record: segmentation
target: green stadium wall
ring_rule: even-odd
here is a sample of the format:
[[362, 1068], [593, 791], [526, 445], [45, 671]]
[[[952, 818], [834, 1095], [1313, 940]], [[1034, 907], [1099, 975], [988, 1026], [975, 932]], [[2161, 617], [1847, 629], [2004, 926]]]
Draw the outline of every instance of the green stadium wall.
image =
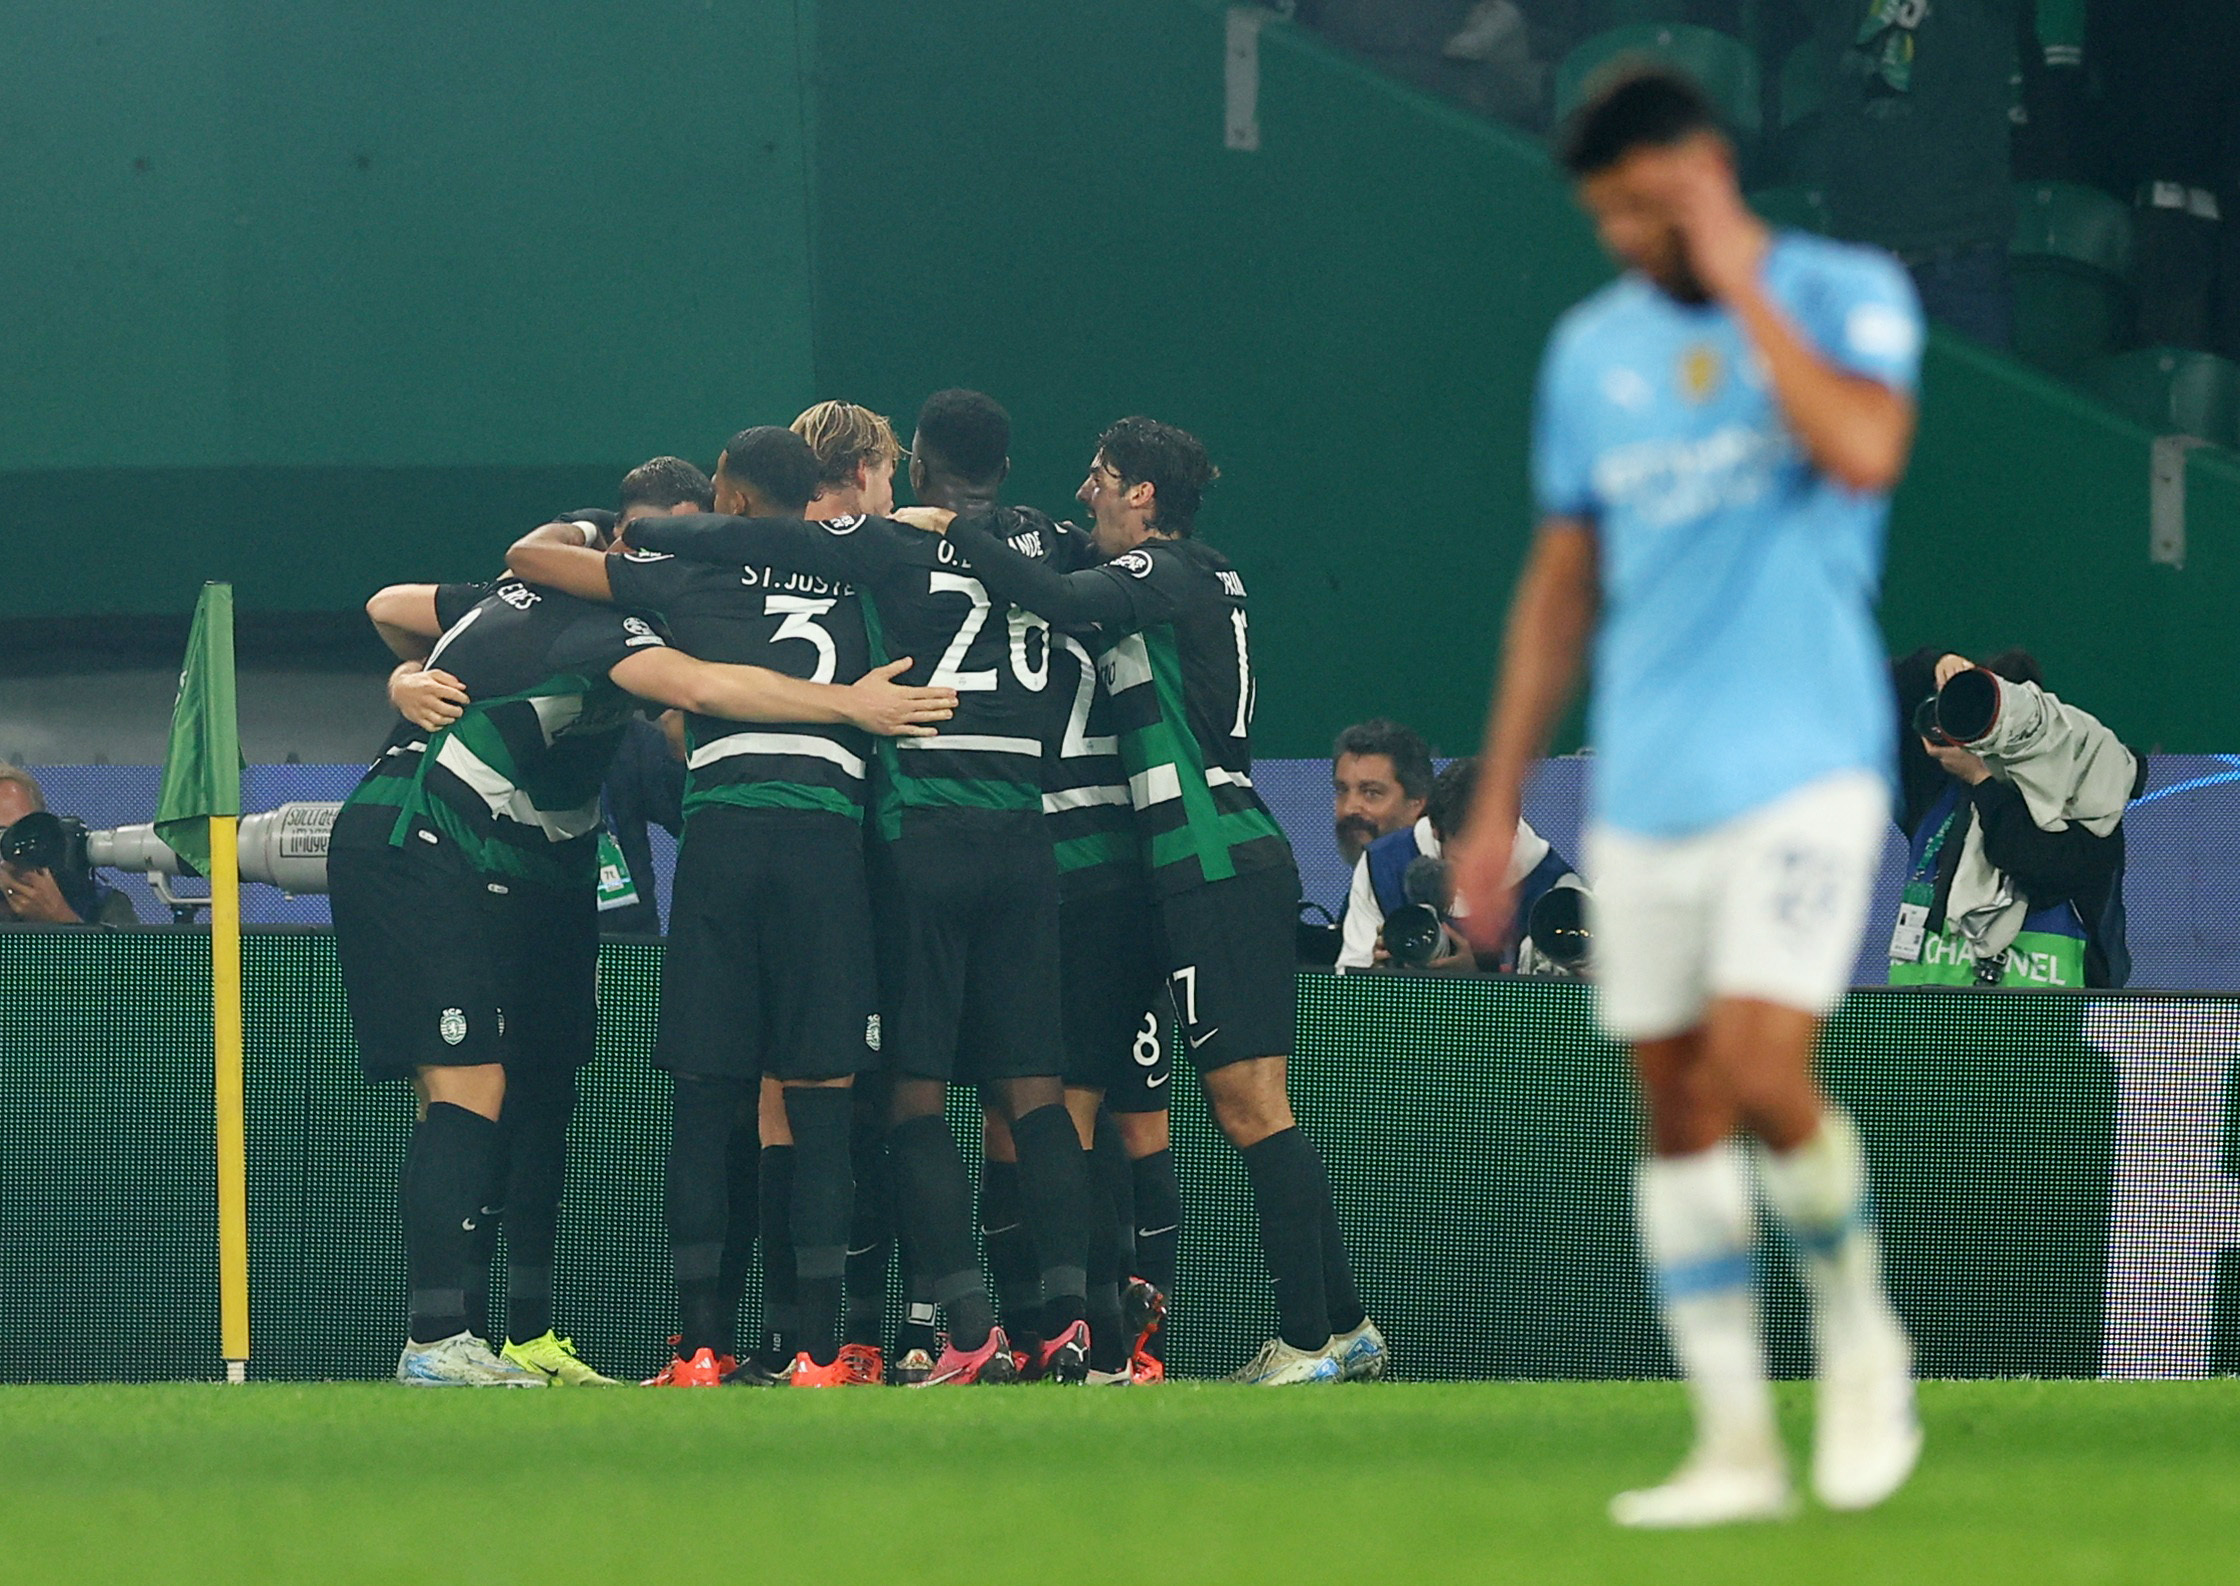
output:
[[[27, 18], [0, 76], [18, 110], [0, 137], [0, 183], [28, 245], [0, 260], [0, 492], [41, 533], [15, 541], [0, 618], [185, 612], [201, 578], [232, 577], [246, 612], [347, 611], [383, 580], [476, 575], [526, 515], [607, 495], [620, 468], [662, 449], [709, 459], [730, 429], [841, 393], [903, 418], [938, 385], [984, 385], [1014, 411], [1019, 498], [1063, 508], [1103, 423], [1145, 409], [1202, 431], [1226, 472], [1203, 521], [1255, 588], [1263, 753], [1314, 755], [1344, 721], [1389, 712], [1458, 750], [1475, 740], [1497, 629], [1531, 529], [1524, 460], [1531, 374], [1552, 319], [1607, 271], [1535, 144], [1378, 75], [1282, 23], [1260, 34], [1257, 152], [1224, 147], [1225, 7], [1202, 0], [665, 0], [630, 8], [249, 3], [193, 8], [128, 0]], [[2188, 464], [2189, 546], [2182, 570], [2147, 558], [2148, 432], [2010, 362], [1940, 338], [1928, 358], [1923, 441], [1896, 513], [1884, 619], [1894, 646], [2034, 647], [2053, 679], [2141, 745], [2196, 752], [2240, 747], [2240, 678], [2213, 653], [2240, 585], [2240, 457], [2202, 450]]]
[[[2198, 1376], [2240, 1365], [2240, 1000], [1887, 990], [1854, 994], [1831, 1025], [1823, 1055], [1830, 1088], [1859, 1115], [1872, 1163], [1893, 1291], [1929, 1376]], [[1574, 984], [1302, 975], [1296, 1104], [1326, 1155], [1366, 1301], [1392, 1340], [1398, 1374], [1418, 1379], [1642, 1377], [1670, 1373], [1635, 1251], [1629, 1202], [1638, 1120], [1622, 1054], [1594, 1031], [1589, 990]], [[0, 1381], [206, 1378], [219, 1372], [207, 934], [156, 929], [103, 933], [0, 926], [0, 1226]], [[406, 1296], [394, 1193], [412, 1106], [403, 1086], [367, 1087], [359, 1077], [329, 935], [264, 930], [248, 935], [245, 962], [253, 1376], [264, 1379], [375, 1378], [393, 1370]], [[674, 1312], [661, 1214], [667, 1083], [651, 1066], [660, 947], [609, 942], [602, 953], [600, 1038], [573, 1133], [557, 1282], [559, 1322], [605, 1370], [643, 1376], [657, 1365]], [[1185, 1217], [1169, 1362], [1183, 1374], [1215, 1374], [1240, 1363], [1274, 1327], [1244, 1172], [1184, 1076], [1173, 1098]], [[1762, 1247], [1774, 1363], [1786, 1375], [1809, 1368], [1801, 1300], [1776, 1237]], [[976, 1160], [978, 1119], [960, 1104], [951, 1120]]]

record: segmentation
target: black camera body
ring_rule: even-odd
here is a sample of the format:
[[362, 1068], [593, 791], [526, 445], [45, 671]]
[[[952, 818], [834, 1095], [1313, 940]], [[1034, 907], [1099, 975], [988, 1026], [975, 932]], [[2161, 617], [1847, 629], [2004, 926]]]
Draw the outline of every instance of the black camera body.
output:
[[92, 870], [88, 849], [88, 828], [82, 820], [37, 810], [0, 831], [0, 861], [24, 869], [39, 869], [51, 872], [67, 893], [75, 885], [90, 882]]

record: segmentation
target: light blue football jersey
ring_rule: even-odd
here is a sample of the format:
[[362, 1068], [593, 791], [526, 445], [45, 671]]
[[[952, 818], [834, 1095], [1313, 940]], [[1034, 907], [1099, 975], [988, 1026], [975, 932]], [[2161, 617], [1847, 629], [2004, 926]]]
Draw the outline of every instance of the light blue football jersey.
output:
[[[1812, 468], [1789, 431], [1739, 322], [1721, 305], [1688, 306], [1630, 274], [1571, 310], [1553, 332], [1540, 375], [1534, 437], [1534, 484], [1542, 513], [1591, 520], [1598, 538], [1602, 605], [1590, 713], [1595, 817], [1618, 829], [1657, 838], [1689, 835], [1745, 814], [1821, 777], [1856, 768], [1892, 775], [1895, 709], [1874, 608], [1878, 596], [1889, 498], [1850, 491]], [[1882, 251], [1779, 232], [1764, 264], [1764, 286], [1807, 340], [1834, 364], [1910, 392], [1917, 378], [1924, 329], [1911, 279]]]

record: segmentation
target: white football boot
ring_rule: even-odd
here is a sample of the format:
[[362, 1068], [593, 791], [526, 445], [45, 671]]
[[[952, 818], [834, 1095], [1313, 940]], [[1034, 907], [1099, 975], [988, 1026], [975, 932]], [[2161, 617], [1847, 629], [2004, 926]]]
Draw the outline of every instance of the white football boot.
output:
[[416, 1387], [485, 1387], [540, 1388], [548, 1386], [544, 1376], [499, 1359], [484, 1340], [467, 1330], [429, 1344], [406, 1341], [395, 1373], [398, 1383]]
[[1642, 1529], [1684, 1529], [1783, 1519], [1794, 1513], [1796, 1506], [1786, 1467], [1777, 1447], [1716, 1452], [1699, 1447], [1667, 1482], [1655, 1487], [1619, 1493], [1609, 1503], [1610, 1518], [1619, 1526]]
[[1878, 1505], [1901, 1488], [1918, 1461], [1924, 1436], [1916, 1413], [1910, 1344], [1894, 1318], [1874, 1335], [1834, 1348], [1823, 1339], [1818, 1390], [1812, 1483], [1819, 1500], [1831, 1510], [1858, 1511]]
[[1342, 1367], [1329, 1345], [1317, 1353], [1295, 1349], [1278, 1337], [1270, 1339], [1246, 1365], [1224, 1379], [1228, 1382], [1267, 1386], [1335, 1383], [1342, 1380]]

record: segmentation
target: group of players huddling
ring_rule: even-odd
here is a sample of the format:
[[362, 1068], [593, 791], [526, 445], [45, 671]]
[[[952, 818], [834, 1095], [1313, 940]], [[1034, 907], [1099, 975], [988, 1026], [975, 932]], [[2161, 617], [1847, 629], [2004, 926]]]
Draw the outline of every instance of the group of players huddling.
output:
[[[1357, 1294], [1321, 1158], [1290, 1112], [1297, 868], [1250, 778], [1254, 682], [1244, 581], [1191, 531], [1213, 468], [1194, 436], [1144, 417], [1121, 420], [1100, 438], [1082, 490], [1089, 530], [997, 502], [1009, 469], [1010, 420], [989, 396], [951, 389], [926, 401], [908, 457], [918, 507], [896, 512], [892, 476], [903, 454], [886, 419], [842, 401], [733, 436], [711, 479], [671, 457], [629, 475], [618, 513], [576, 512], [520, 539], [493, 584], [391, 586], [368, 609], [402, 662], [390, 682], [402, 722], [335, 822], [328, 864], [338, 951], [365, 1073], [413, 1080], [421, 1103], [400, 1181], [411, 1312], [396, 1377], [409, 1385], [603, 1384], [554, 1326], [552, 1268], [575, 1074], [594, 1051], [599, 790], [629, 714], [650, 705], [684, 712], [688, 780], [654, 1060], [674, 1081], [665, 1207], [677, 1288], [678, 1337], [656, 1385], [945, 1385], [1033, 1379], [1118, 1385], [1153, 1380], [1182, 1207], [1167, 1133], [1171, 1025], [1178, 1023], [1217, 1122], [1247, 1163], [1281, 1327], [1235, 1379], [1274, 1385], [1381, 1377], [1388, 1355]], [[975, 1247], [973, 1180], [943, 1113], [950, 1085], [974, 1087], [986, 1116], [980, 1210], [1000, 1321]], [[507, 1238], [505, 1344], [485, 1342], [488, 1276], [501, 1221]], [[758, 1241], [765, 1317], [755, 1348], [738, 1348], [737, 1310]], [[884, 1313], [890, 1248], [900, 1255], [910, 1311], [890, 1339]]]
[[[891, 1203], [914, 1295], [948, 1310], [949, 1338], [928, 1382], [1009, 1376], [1017, 1343], [996, 1324], [974, 1261], [964, 1162], [940, 1116], [944, 1085], [979, 1085], [989, 1116], [990, 1186], [1014, 1159], [1027, 1371], [1111, 1382], [1129, 1377], [1118, 1293], [1128, 1258], [1084, 1147], [1142, 1163], [1165, 1144], [1154, 1079], [1162, 979], [1223, 1128], [1251, 1174], [1282, 1330], [1239, 1375], [1293, 1383], [1379, 1374], [1384, 1344], [1361, 1310], [1315, 1149], [1284, 1099], [1296, 877], [1287, 846], [1250, 787], [1252, 679], [1244, 583], [1189, 533], [1208, 463], [1188, 435], [1141, 418], [1102, 437], [1082, 497], [1089, 535], [996, 508], [1007, 437], [1000, 409], [945, 392], [921, 418], [912, 483], [936, 509], [887, 516], [890, 449], [827, 445], [831, 411], [737, 437], [716, 477], [725, 516], [658, 516], [627, 524], [619, 556], [585, 544], [586, 530], [547, 525], [513, 549], [514, 579], [486, 590], [417, 589], [376, 616], [427, 641], [461, 715], [427, 735], [403, 729], [335, 831], [337, 933], [369, 1073], [416, 1073], [427, 1105], [405, 1174], [414, 1339], [398, 1374], [410, 1381], [540, 1380], [570, 1370], [548, 1306], [516, 1311], [507, 1359], [492, 1358], [464, 1310], [485, 1206], [515, 1219], [510, 1293], [546, 1301], [567, 1074], [589, 1049], [593, 945], [588, 851], [603, 744], [633, 696], [691, 710], [692, 783], [658, 1058], [678, 1079], [670, 1210], [684, 1339], [671, 1380], [715, 1380], [726, 1255], [725, 1145], [762, 1075], [764, 1144], [792, 1150], [789, 1287], [795, 1384], [851, 1379], [834, 1331], [851, 1198], [848, 1085], [883, 1061]], [[1540, 377], [1533, 477], [1544, 522], [1517, 593], [1474, 811], [1452, 853], [1460, 914], [1481, 948], [1499, 948], [1524, 782], [1595, 640], [1589, 860], [1599, 1016], [1632, 1050], [1648, 1113], [1635, 1208], [1661, 1315], [1696, 1408], [1697, 1442], [1665, 1484], [1619, 1495], [1618, 1523], [1649, 1528], [1772, 1518], [1795, 1507], [1768, 1386], [1752, 1261], [1762, 1203], [1794, 1238], [1813, 1301], [1820, 1385], [1812, 1487], [1831, 1508], [1881, 1503], [1909, 1477], [1921, 1449], [1909, 1337], [1889, 1302], [1860, 1135], [1811, 1070], [1820, 1026], [1849, 979], [1887, 818], [1893, 710], [1873, 612], [1889, 500], [1914, 435], [1920, 308], [1903, 269], [1887, 255], [1772, 230], [1744, 207], [1730, 149], [1699, 89], [1664, 70], [1626, 70], [1594, 92], [1566, 129], [1561, 158], [1625, 277], [1582, 304], [1556, 330]]]

